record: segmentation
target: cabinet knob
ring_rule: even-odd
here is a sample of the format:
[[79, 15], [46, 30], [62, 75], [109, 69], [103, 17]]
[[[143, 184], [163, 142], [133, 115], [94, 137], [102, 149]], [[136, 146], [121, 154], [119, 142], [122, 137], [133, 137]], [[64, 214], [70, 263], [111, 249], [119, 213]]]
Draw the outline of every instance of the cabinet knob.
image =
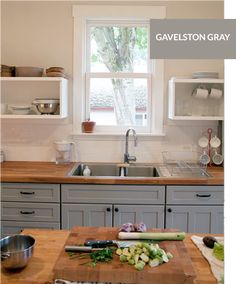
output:
[[111, 208], [107, 207], [109, 208], [106, 208], [106, 211], [109, 212], [111, 211]]
[[115, 212], [119, 212], [119, 209], [117, 208], [115, 208]]
[[166, 210], [171, 213], [173, 211], [171, 210], [173, 209], [169, 208]]

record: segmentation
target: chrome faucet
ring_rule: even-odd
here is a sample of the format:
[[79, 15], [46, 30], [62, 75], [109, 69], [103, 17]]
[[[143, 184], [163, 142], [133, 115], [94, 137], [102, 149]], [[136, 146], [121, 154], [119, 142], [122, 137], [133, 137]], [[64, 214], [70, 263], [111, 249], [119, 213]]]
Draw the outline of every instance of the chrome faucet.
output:
[[129, 163], [131, 161], [136, 161], [136, 157], [134, 156], [130, 156], [128, 152], [128, 144], [129, 138], [129, 134], [131, 131], [134, 137], [134, 145], [136, 148], [137, 144], [137, 137], [136, 132], [133, 128], [129, 128], [126, 133], [125, 148], [124, 159], [124, 163]]

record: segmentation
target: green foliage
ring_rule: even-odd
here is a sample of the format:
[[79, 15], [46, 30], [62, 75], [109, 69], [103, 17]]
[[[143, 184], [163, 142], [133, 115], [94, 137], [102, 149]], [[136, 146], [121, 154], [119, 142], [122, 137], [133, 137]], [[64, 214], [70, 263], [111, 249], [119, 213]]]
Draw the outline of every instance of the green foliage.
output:
[[219, 260], [224, 261], [224, 245], [223, 245], [219, 243], [215, 242], [214, 245], [213, 251], [213, 255]]

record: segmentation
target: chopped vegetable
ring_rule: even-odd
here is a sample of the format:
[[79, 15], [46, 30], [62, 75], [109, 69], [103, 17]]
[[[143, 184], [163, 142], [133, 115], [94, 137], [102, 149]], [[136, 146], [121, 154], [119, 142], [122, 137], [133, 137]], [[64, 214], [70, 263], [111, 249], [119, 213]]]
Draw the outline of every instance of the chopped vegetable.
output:
[[168, 259], [172, 259], [173, 257], [173, 255], [169, 252], [166, 253], [166, 254], [168, 258]]
[[217, 242], [215, 242], [214, 245], [213, 251], [213, 255], [219, 260], [224, 261], [224, 245], [221, 244]]
[[135, 268], [140, 271], [141, 269], [142, 271], [145, 265], [145, 263], [141, 261], [137, 261], [139, 262], [136, 264], [135, 263]]
[[158, 259], [153, 259], [149, 261], [149, 265], [152, 267], [155, 267], [159, 265], [160, 263]]
[[127, 260], [127, 256], [123, 254], [121, 255], [120, 256], [120, 261], [122, 262], [126, 262]]
[[149, 264], [150, 267], [155, 267], [165, 262], [167, 262], [174, 256], [169, 252], [167, 252], [167, 253], [156, 244], [150, 243], [136, 243], [138, 244], [132, 246], [128, 248], [121, 249], [117, 249], [116, 253], [120, 256], [120, 261], [123, 262], [128, 262], [128, 264], [133, 265], [134, 265], [135, 269], [140, 270], [138, 271], [143, 270], [146, 264]]

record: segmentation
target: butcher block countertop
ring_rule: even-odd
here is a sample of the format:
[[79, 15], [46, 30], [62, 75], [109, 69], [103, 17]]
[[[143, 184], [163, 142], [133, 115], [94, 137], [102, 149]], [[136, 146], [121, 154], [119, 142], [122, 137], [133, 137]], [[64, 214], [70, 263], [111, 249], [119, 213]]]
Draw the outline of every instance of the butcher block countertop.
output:
[[137, 177], [94, 177], [72, 176], [68, 175], [76, 165], [76, 163], [71, 163], [64, 165], [57, 165], [52, 162], [41, 162], [9, 161], [1, 163], [1, 182], [16, 182], [39, 183], [65, 183], [98, 184], [149, 184], [172, 185], [170, 184], [180, 185], [184, 184], [188, 185], [192, 184], [211, 185], [224, 185], [224, 174], [223, 167], [208, 167], [208, 171], [211, 175], [211, 177], [201, 177], [197, 178], [191, 177], [155, 177], [151, 178]]
[[[53, 270], [60, 254], [61, 254], [64, 246], [70, 234], [70, 231], [60, 230], [26, 229], [22, 233], [35, 237], [36, 242], [34, 254], [27, 267], [20, 271], [10, 272], [2, 268], [1, 273], [1, 279], [3, 284], [40, 284], [53, 284]], [[190, 234], [188, 234], [183, 242], [187, 252], [191, 260], [193, 269], [196, 276], [194, 284], [216, 284], [217, 282], [212, 274], [208, 263], [197, 248], [192, 242], [190, 238]], [[102, 226], [101, 228], [96, 228], [100, 231], [103, 230]], [[86, 227], [89, 230], [93, 230], [93, 228]]]

